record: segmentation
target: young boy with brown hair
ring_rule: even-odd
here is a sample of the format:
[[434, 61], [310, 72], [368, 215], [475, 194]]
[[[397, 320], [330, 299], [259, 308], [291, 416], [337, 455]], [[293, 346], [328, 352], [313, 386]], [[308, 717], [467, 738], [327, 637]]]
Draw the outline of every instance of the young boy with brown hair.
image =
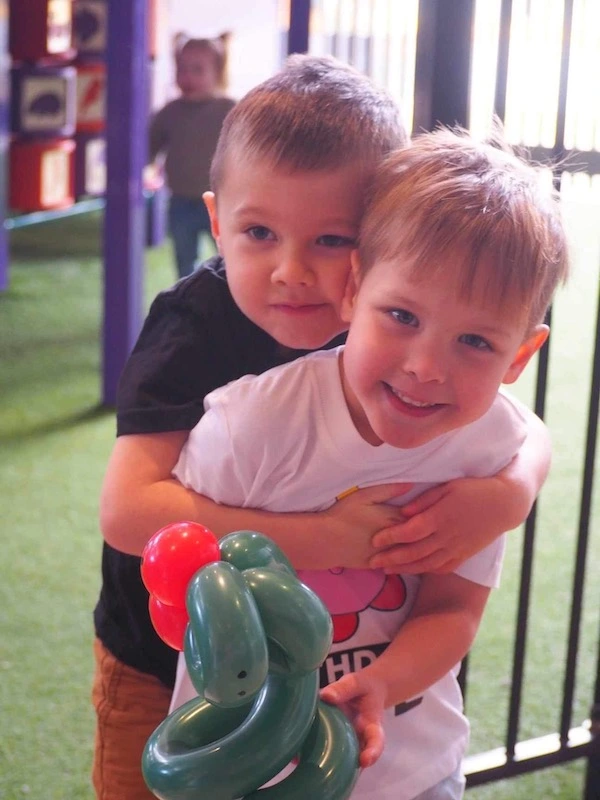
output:
[[[569, 264], [566, 238], [551, 181], [512, 154], [474, 141], [467, 134], [441, 130], [419, 136], [412, 145], [391, 155], [377, 170], [341, 310], [350, 327], [345, 346], [312, 354], [258, 376], [247, 376], [212, 393], [205, 400], [205, 414], [191, 433], [173, 473], [185, 485], [226, 505], [314, 513], [330, 507], [339, 495], [355, 487], [400, 480], [414, 484], [399, 504], [436, 484], [465, 476], [491, 476], [511, 462], [524, 440], [531, 411], [498, 389], [515, 381], [550, 332], [543, 321], [554, 290], [567, 277]], [[454, 800], [463, 796], [464, 782], [460, 770], [469, 732], [457, 679], [460, 663], [473, 642], [491, 587], [498, 584], [503, 552], [502, 536], [449, 574], [395, 575], [393, 580], [375, 570], [300, 570], [299, 577], [319, 594], [334, 616], [334, 644], [322, 670], [323, 699], [343, 706], [353, 720], [361, 743], [361, 774], [351, 797], [363, 800]], [[182, 655], [172, 708], [195, 696]]]
[[[408, 571], [451, 568], [524, 519], [545, 477], [550, 457], [546, 431], [538, 419], [530, 418], [528, 436], [516, 459], [497, 476], [483, 480], [462, 479], [445, 485], [443, 497], [424, 495], [400, 510], [384, 502], [404, 491], [398, 484], [369, 487], [356, 492], [322, 512], [277, 514], [248, 508], [224, 507], [187, 489], [172, 477], [172, 470], [190, 430], [202, 416], [204, 395], [238, 377], [291, 361], [313, 349], [338, 345], [347, 326], [340, 313], [368, 182], [385, 154], [409, 142], [394, 102], [363, 75], [331, 58], [291, 57], [282, 71], [245, 95], [226, 118], [215, 157], [212, 183], [215, 193], [205, 196], [222, 254], [156, 298], [120, 381], [117, 414], [117, 439], [109, 462], [101, 502], [101, 525], [105, 541], [102, 563], [103, 585], [96, 611], [96, 673], [93, 693], [98, 719], [93, 781], [100, 796], [128, 800], [150, 797], [140, 773], [141, 754], [147, 737], [167, 713], [175, 675], [176, 655], [154, 634], [147, 609], [148, 595], [141, 582], [139, 554], [152, 534], [167, 523], [183, 519], [201, 521], [220, 536], [237, 529], [254, 528], [274, 538], [297, 568], [366, 567], [377, 552], [370, 539], [381, 530], [387, 545], [408, 541], [378, 554], [388, 568], [409, 561]], [[485, 517], [473, 512], [485, 506]]]

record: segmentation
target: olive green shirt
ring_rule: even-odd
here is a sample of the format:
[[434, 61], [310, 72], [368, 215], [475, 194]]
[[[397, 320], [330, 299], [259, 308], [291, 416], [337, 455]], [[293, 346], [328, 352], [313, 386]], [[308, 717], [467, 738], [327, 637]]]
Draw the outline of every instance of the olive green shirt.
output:
[[210, 165], [224, 118], [235, 103], [232, 99], [221, 97], [200, 101], [192, 101], [179, 98], [168, 103], [153, 116], [150, 126], [149, 159], [151, 164], [160, 152], [165, 152], [165, 168], [167, 184], [173, 194], [191, 198], [200, 198], [203, 193], [210, 188], [209, 181]]

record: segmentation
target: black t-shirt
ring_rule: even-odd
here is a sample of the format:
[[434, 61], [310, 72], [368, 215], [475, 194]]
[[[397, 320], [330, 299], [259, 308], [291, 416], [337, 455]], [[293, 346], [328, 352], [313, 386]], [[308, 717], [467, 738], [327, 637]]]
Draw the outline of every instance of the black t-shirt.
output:
[[[204, 396], [213, 390], [246, 374], [259, 374], [272, 367], [303, 355], [306, 351], [283, 351], [272, 338], [243, 315], [231, 297], [226, 279], [224, 263], [219, 256], [206, 262], [192, 274], [157, 296], [152, 305], [139, 337], [121, 376], [117, 396], [117, 435], [191, 430], [202, 416]], [[155, 632], [148, 614], [148, 594], [140, 577], [140, 558], [119, 552], [105, 543], [102, 555], [102, 587], [94, 615], [96, 634], [107, 648], [120, 660], [132, 667], [155, 676], [170, 688], [174, 684], [177, 653], [162, 642]], [[327, 346], [337, 346], [345, 337], [338, 337]]]

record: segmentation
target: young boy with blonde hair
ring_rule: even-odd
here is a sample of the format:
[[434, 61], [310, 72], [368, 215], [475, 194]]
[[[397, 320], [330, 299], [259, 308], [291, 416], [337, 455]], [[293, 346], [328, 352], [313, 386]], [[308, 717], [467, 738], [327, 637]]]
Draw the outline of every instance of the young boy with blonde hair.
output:
[[102, 591], [94, 614], [96, 670], [92, 695], [98, 718], [93, 780], [99, 797], [138, 800], [151, 798], [141, 776], [141, 753], [148, 737], [167, 712], [175, 678], [176, 654], [155, 635], [148, 612], [148, 595], [140, 578], [140, 555], [149, 537], [164, 524], [183, 519], [200, 521], [220, 536], [237, 529], [254, 528], [275, 539], [297, 568], [369, 567], [375, 555], [380, 566], [412, 572], [453, 568], [525, 518], [545, 477], [549, 461], [547, 432], [537, 417], [528, 418], [528, 435], [516, 458], [493, 478], [453, 480], [399, 509], [385, 502], [404, 491], [397, 483], [362, 488], [321, 512], [279, 513], [220, 505], [186, 488], [173, 478], [172, 470], [189, 433], [204, 412], [204, 396], [247, 373], [259, 373], [316, 349], [341, 344], [347, 325], [340, 315], [367, 186], [384, 155], [409, 143], [395, 103], [362, 74], [332, 58], [291, 56], [282, 71], [248, 93], [229, 113], [221, 132], [212, 172], [213, 191], [205, 196], [221, 254], [156, 298], [122, 376], [117, 401], [117, 436], [105, 478], [101, 501], [101, 527], [105, 540], [102, 558]]
[[[522, 444], [532, 412], [498, 388], [515, 381], [550, 332], [543, 321], [554, 290], [568, 275], [567, 242], [551, 181], [512, 154], [458, 132], [441, 130], [419, 136], [412, 145], [391, 155], [378, 169], [365, 213], [342, 306], [349, 329], [346, 344], [237, 381], [207, 396], [205, 413], [184, 447], [173, 474], [186, 486], [227, 505], [282, 511], [321, 512], [349, 489], [394, 481], [411, 482], [414, 488], [397, 502], [404, 503], [433, 485], [459, 478], [494, 475], [512, 460]], [[449, 574], [397, 575], [390, 578], [376, 570], [338, 569], [298, 573], [322, 598], [334, 617], [334, 645], [322, 669], [323, 699], [343, 706], [354, 722], [361, 744], [361, 774], [351, 797], [367, 800], [432, 800], [461, 798], [465, 784], [460, 771], [469, 731], [457, 679], [460, 662], [473, 642], [491, 588], [499, 582], [504, 540], [500, 538]], [[172, 708], [194, 695], [182, 655]]]

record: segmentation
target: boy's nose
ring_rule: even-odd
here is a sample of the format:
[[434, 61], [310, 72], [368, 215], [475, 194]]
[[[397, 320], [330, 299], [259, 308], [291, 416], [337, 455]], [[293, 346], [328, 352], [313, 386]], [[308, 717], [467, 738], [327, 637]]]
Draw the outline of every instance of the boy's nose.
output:
[[282, 256], [278, 262], [272, 274], [272, 278], [274, 282], [287, 285], [308, 286], [314, 285], [315, 280], [315, 276], [310, 266], [301, 253], [293, 252]]
[[412, 376], [420, 383], [436, 382], [441, 383], [445, 382], [448, 363], [448, 358], [441, 348], [432, 342], [415, 342], [416, 336], [405, 357], [403, 367], [404, 371]]

